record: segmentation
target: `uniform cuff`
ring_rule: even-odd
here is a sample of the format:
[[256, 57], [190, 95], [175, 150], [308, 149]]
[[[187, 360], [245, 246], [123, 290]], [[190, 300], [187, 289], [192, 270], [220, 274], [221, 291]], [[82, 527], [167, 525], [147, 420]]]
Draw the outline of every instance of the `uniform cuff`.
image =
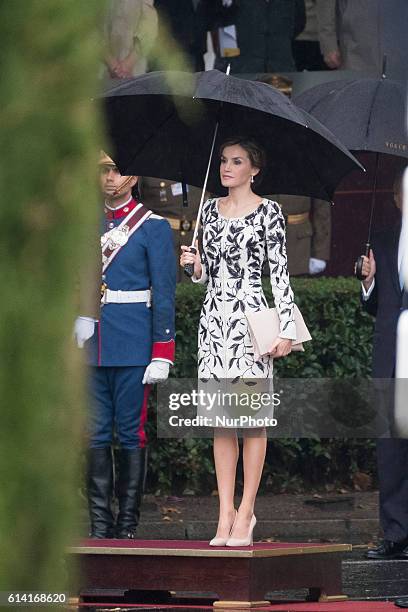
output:
[[152, 360], [156, 360], [156, 359], [169, 361], [172, 365], [174, 363], [175, 353], [175, 342], [173, 339], [168, 341], [156, 342], [153, 343]]
[[165, 363], [169, 363], [169, 365], [174, 365], [173, 361], [172, 361], [168, 359], [156, 357], [151, 359], [151, 362], [158, 361]]

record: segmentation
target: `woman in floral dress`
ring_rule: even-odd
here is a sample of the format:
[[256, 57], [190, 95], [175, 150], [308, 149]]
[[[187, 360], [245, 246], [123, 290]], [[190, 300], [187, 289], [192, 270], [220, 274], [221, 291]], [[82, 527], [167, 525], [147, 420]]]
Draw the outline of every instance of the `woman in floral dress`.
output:
[[[273, 359], [285, 356], [291, 351], [292, 341], [296, 339], [293, 294], [289, 281], [286, 255], [284, 219], [279, 204], [254, 194], [252, 186], [265, 164], [264, 153], [257, 144], [247, 140], [237, 139], [226, 142], [221, 148], [220, 173], [222, 185], [228, 188], [228, 197], [206, 200], [202, 210], [201, 222], [203, 229], [203, 253], [192, 254], [187, 246], [183, 246], [179, 264], [193, 263], [194, 269], [193, 282], [206, 283], [207, 289], [199, 322], [198, 375], [200, 379], [228, 380], [233, 381], [250, 378], [273, 378]], [[237, 512], [234, 508], [234, 496], [236, 469], [239, 453], [238, 437], [225, 429], [216, 428], [214, 435], [214, 456], [219, 494], [220, 511], [217, 532], [210, 545], [248, 545], [252, 543], [252, 532], [255, 525], [254, 505], [264, 464], [267, 440], [265, 428], [251, 429], [251, 435], [244, 436], [243, 447], [244, 482], [243, 498]], [[266, 309], [268, 305], [262, 290], [261, 275], [265, 257], [269, 262], [271, 286], [280, 321], [280, 331], [267, 356], [256, 359], [248, 328], [245, 312]]]

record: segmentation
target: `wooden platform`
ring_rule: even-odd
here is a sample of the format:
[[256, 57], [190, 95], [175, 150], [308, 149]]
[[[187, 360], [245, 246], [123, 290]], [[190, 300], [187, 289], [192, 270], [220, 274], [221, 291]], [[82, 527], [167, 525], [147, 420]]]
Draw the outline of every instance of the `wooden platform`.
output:
[[[400, 608], [396, 608], [392, 602], [378, 601], [358, 601], [350, 601], [323, 603], [316, 602], [310, 603], [282, 602], [269, 605], [257, 610], [257, 612], [397, 612]], [[78, 603], [72, 604], [66, 608], [72, 612], [79, 612], [89, 610], [87, 609], [117, 612], [120, 610], [130, 610], [146, 612], [211, 612], [213, 607], [204, 605], [196, 606], [171, 605], [119, 604], [101, 603], [97, 605], [89, 603]]]
[[341, 554], [351, 550], [351, 545], [340, 544], [286, 543], [256, 543], [252, 546], [239, 548], [210, 547], [206, 541], [163, 540], [86, 540], [68, 550], [69, 554], [79, 565], [79, 583], [76, 593], [114, 589], [149, 592], [153, 598], [155, 592], [193, 592], [215, 594], [214, 608], [252, 608], [269, 605], [264, 596], [270, 591], [309, 588], [309, 601], [328, 601], [342, 599], [341, 568]]

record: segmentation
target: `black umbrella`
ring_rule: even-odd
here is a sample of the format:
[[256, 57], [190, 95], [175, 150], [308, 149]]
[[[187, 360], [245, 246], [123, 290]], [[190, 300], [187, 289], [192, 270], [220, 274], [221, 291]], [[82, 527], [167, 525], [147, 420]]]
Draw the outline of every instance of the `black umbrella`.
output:
[[[359, 78], [326, 83], [313, 87], [295, 98], [294, 102], [300, 107], [310, 113], [325, 125], [352, 151], [368, 151], [376, 154], [373, 190], [368, 236], [365, 251], [367, 257], [370, 249], [371, 231], [375, 203], [378, 169], [381, 154], [396, 155], [408, 158], [408, 143], [406, 129], [406, 87], [401, 83], [386, 78], [384, 73], [381, 78]], [[357, 276], [361, 279], [362, 256], [357, 263]]]
[[[343, 176], [360, 165], [356, 160], [329, 130], [304, 111], [295, 107], [288, 98], [267, 84], [244, 80], [213, 70], [200, 73], [150, 73], [122, 83], [103, 94], [109, 134], [113, 145], [115, 160], [122, 173], [161, 177], [197, 186], [203, 188], [212, 144], [216, 152], [221, 143], [231, 137], [243, 136], [252, 138], [265, 148], [267, 156], [267, 168], [255, 189], [259, 194], [284, 193], [304, 195], [330, 200], [337, 185]], [[219, 177], [219, 160], [217, 154], [210, 165], [208, 175], [208, 189], [215, 194], [224, 194]], [[214, 128], [218, 124], [218, 132], [214, 139]]]
[[406, 116], [406, 87], [401, 83], [383, 77], [378, 79], [372, 78], [351, 79], [325, 83], [314, 87], [302, 93], [294, 99], [294, 103], [311, 114], [332, 131], [350, 150], [359, 151], [366, 151], [397, 155], [408, 157], [408, 143], [405, 126]]

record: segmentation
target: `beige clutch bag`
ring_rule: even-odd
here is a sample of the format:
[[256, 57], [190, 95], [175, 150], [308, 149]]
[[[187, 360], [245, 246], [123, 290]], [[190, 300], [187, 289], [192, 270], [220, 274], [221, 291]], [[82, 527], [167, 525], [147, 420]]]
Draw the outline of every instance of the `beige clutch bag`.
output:
[[[256, 359], [268, 353], [274, 341], [279, 334], [280, 330], [280, 323], [278, 313], [276, 308], [270, 308], [255, 312], [247, 312], [246, 316], [248, 323], [249, 332], [253, 343], [255, 356]], [[294, 310], [294, 316], [296, 327], [296, 334], [297, 338], [293, 342], [292, 347], [292, 351], [304, 351], [303, 343], [312, 339], [299, 309], [295, 303]]]

